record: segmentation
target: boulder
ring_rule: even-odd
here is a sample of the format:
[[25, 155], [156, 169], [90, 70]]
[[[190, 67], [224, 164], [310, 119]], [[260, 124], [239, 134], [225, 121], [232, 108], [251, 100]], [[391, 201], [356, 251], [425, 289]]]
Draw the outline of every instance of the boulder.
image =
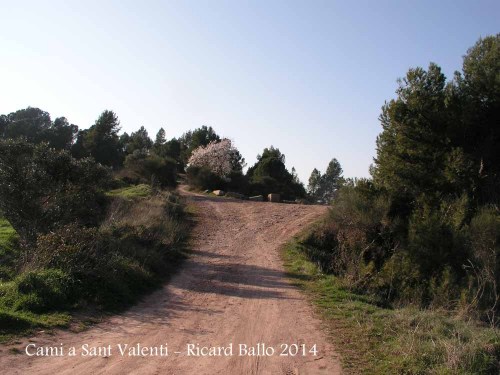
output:
[[238, 193], [234, 192], [228, 192], [224, 195], [227, 197], [235, 198], [238, 199], [242, 199], [242, 200], [246, 198], [243, 194]]
[[224, 196], [225, 194], [226, 193], [222, 190], [214, 190], [213, 193], [214, 195], [219, 196]]
[[264, 197], [262, 195], [259, 195], [255, 196], [249, 197], [249, 200], [252, 201], [262, 201], [260, 202], [264, 201]]
[[268, 201], [271, 202], [280, 202], [280, 194], [272, 193], [270, 194], [268, 194]]

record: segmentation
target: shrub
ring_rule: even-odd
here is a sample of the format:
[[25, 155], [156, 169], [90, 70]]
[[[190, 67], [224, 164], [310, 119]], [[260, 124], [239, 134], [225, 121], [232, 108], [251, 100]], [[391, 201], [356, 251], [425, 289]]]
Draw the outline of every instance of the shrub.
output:
[[51, 148], [45, 143], [34, 145], [29, 143], [22, 139], [16, 140], [0, 140], [0, 208], [23, 242], [33, 244], [36, 240], [37, 236], [67, 223], [77, 221], [84, 225], [97, 225], [104, 211], [106, 200], [101, 190], [109, 179], [109, 171], [96, 163], [91, 159], [84, 159], [76, 160], [66, 151], [59, 151]]
[[468, 300], [472, 308], [478, 308], [487, 313], [489, 319], [497, 320], [496, 313], [499, 309], [500, 285], [500, 213], [497, 207], [493, 206], [485, 206], [473, 217], [468, 228], [469, 240], [469, 244], [472, 253], [472, 257], [471, 261], [467, 263], [467, 272], [470, 280], [468, 294]]
[[337, 198], [333, 203], [326, 221], [308, 236], [306, 243], [315, 250], [310, 256], [320, 262], [323, 270], [347, 277], [352, 281], [359, 282], [363, 275], [363, 266], [371, 263], [379, 270], [385, 259], [389, 256], [394, 246], [390, 228], [387, 223], [388, 202], [382, 197], [372, 200], [373, 187], [368, 187], [366, 191], [360, 187], [347, 185], [338, 190]]
[[62, 271], [57, 269], [44, 269], [42, 270], [30, 271], [23, 273], [18, 276], [3, 289], [1, 303], [5, 306], [15, 311], [18, 310], [30, 311], [40, 313], [56, 310], [67, 307], [69, 302], [74, 298], [72, 281], [68, 275]]
[[186, 229], [182, 221], [184, 213], [182, 205], [177, 196], [170, 193], [161, 193], [147, 198], [124, 199], [118, 195], [109, 206], [108, 215], [100, 227], [87, 228], [73, 223], [38, 237], [36, 245], [31, 251], [31, 256], [24, 266], [25, 272], [2, 286], [0, 290], [0, 305], [8, 309], [31, 311], [36, 313], [67, 308], [73, 305], [93, 304], [108, 309], [120, 308], [132, 302], [140, 295], [154, 287], [173, 270], [176, 264], [182, 257], [180, 252]]
[[204, 190], [206, 189], [211, 190], [219, 189], [223, 189], [226, 185], [226, 181], [222, 178], [212, 172], [208, 168], [195, 166], [191, 166], [186, 169], [187, 180], [188, 184], [193, 187]]
[[[150, 154], [143, 150], [137, 150], [127, 156], [124, 163], [125, 167], [133, 176], [136, 175], [141, 182], [150, 183], [155, 180], [161, 187], [175, 187], [177, 184], [177, 166], [175, 160], [167, 157], [161, 157], [155, 154]], [[130, 175], [129, 178], [134, 179]]]

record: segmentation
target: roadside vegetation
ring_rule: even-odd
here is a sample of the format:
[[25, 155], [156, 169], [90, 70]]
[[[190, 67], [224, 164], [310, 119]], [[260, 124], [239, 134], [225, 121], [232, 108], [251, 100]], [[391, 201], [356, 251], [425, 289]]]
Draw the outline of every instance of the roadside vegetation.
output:
[[288, 243], [284, 250], [283, 254], [288, 275], [293, 282], [307, 293], [326, 324], [329, 337], [335, 345], [335, 350], [340, 354], [344, 373], [353, 374], [498, 374], [500, 367], [500, 332], [495, 328], [487, 326], [474, 320], [462, 318], [442, 309], [421, 309], [415, 306], [409, 306], [397, 308], [385, 305], [384, 301], [372, 295], [353, 290], [352, 286], [347, 280], [321, 271], [319, 267], [307, 257], [308, 247], [304, 243], [306, 236]]
[[[30, 332], [35, 328], [47, 328], [57, 326], [65, 326], [69, 323], [73, 312], [85, 310], [116, 311], [128, 306], [146, 293], [152, 291], [168, 278], [185, 256], [183, 248], [188, 229], [182, 204], [175, 194], [167, 192], [146, 196], [142, 194], [134, 196], [130, 194], [133, 187], [123, 195], [115, 194], [109, 204], [105, 219], [96, 227], [84, 227], [73, 224], [65, 225], [50, 233], [38, 236], [36, 246], [28, 251], [16, 245], [16, 234], [2, 244], [2, 272], [0, 286], [0, 340], [5, 340], [13, 334]], [[15, 233], [11, 227], [3, 232]]]
[[329, 199], [332, 207], [325, 219], [288, 249], [290, 271], [304, 277], [299, 283], [312, 292], [315, 300], [336, 331], [344, 333], [337, 350], [343, 351], [346, 364], [360, 365], [368, 373], [471, 373], [498, 374], [500, 370], [499, 314], [500, 310], [500, 152], [500, 34], [480, 39], [464, 56], [462, 72], [448, 82], [436, 64], [431, 63], [427, 70], [420, 68], [411, 69], [399, 83], [396, 98], [384, 104], [380, 118], [383, 130], [377, 139], [377, 152], [370, 179], [341, 179], [332, 194], [323, 194], [325, 177], [315, 169], [309, 181], [309, 192], [320, 200]]
[[153, 144], [142, 129], [130, 136], [123, 147], [118, 136], [118, 120], [112, 112], [106, 110], [89, 130], [79, 131], [64, 119], [51, 120], [49, 114], [34, 108], [28, 108], [0, 118], [0, 342], [16, 335], [58, 326], [69, 326], [74, 314], [84, 312], [95, 313], [120, 311], [160, 285], [170, 276], [184, 257], [184, 241], [188, 233], [188, 225], [183, 203], [173, 191], [177, 182], [176, 163], [171, 161], [168, 156], [162, 157], [152, 151]]

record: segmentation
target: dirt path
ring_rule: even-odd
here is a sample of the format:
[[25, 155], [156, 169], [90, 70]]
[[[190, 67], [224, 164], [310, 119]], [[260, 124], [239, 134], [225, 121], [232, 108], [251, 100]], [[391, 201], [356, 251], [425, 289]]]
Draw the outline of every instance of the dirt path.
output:
[[[63, 331], [53, 336], [43, 335], [29, 340], [39, 347], [63, 345], [65, 357], [28, 357], [24, 352], [27, 342], [13, 345], [23, 353], [15, 355], [7, 347], [0, 347], [0, 373], [12, 374], [216, 374], [340, 374], [340, 366], [332, 347], [327, 341], [318, 320], [314, 318], [311, 308], [299, 291], [289, 284], [284, 274], [278, 250], [283, 243], [324, 212], [325, 207], [263, 203], [212, 198], [184, 192], [196, 207], [198, 224], [194, 231], [193, 255], [170, 283], [124, 314], [114, 317], [79, 334]], [[168, 342], [168, 357], [157, 356], [133, 357], [120, 355], [118, 344], [133, 346], [138, 343], [144, 347], [157, 347]], [[187, 344], [227, 347], [230, 343], [234, 344], [232, 356], [213, 357], [201, 356], [188, 356]], [[308, 351], [316, 343], [318, 356], [280, 356], [282, 349], [280, 344], [303, 344]], [[261, 342], [277, 350], [273, 356], [240, 356], [239, 344], [254, 346]], [[82, 357], [84, 344], [94, 347], [111, 345], [112, 355], [104, 356]], [[77, 347], [76, 357], [67, 356], [67, 352], [72, 345]]]

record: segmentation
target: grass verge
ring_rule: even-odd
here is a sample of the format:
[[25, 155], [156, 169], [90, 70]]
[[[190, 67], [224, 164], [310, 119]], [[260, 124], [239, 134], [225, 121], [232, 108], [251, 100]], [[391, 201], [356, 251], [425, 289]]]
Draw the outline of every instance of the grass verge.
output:
[[108, 192], [107, 195], [113, 197], [119, 196], [121, 197], [131, 199], [129, 198], [147, 197], [151, 195], [151, 186], [144, 184], [140, 184], [138, 185], [134, 185], [126, 187], [115, 189]]
[[498, 329], [483, 326], [473, 321], [465, 321], [455, 317], [444, 311], [422, 310], [407, 307], [395, 309], [380, 307], [375, 299], [369, 296], [353, 293], [343, 281], [334, 276], [321, 273], [316, 265], [307, 259], [305, 254], [307, 249], [301, 242], [301, 237], [297, 237], [283, 248], [283, 256], [288, 275], [295, 285], [304, 290], [311, 299], [328, 327], [329, 335], [342, 359], [344, 372], [355, 374], [500, 374], [500, 338]]

